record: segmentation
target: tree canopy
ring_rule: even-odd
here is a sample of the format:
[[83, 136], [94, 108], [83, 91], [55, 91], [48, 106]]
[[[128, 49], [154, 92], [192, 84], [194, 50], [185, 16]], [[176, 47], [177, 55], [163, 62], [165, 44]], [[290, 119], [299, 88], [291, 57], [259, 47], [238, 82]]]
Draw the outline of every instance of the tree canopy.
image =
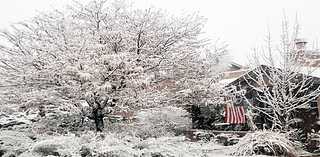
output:
[[[210, 75], [211, 82], [199, 83], [195, 78], [208, 78], [208, 69], [218, 63], [218, 58], [227, 55], [226, 47], [209, 49], [205, 48], [209, 43], [207, 39], [200, 39], [201, 29], [207, 19], [197, 14], [184, 15], [178, 18], [169, 15], [164, 11], [152, 8], [143, 10], [135, 9], [123, 1], [110, 1], [103, 0], [98, 2], [93, 1], [86, 5], [81, 4], [76, 2], [73, 6], [68, 6], [65, 11], [55, 10], [49, 13], [40, 13], [32, 19], [14, 24], [10, 30], [1, 30], [0, 35], [10, 42], [11, 46], [1, 45], [1, 53], [3, 54], [1, 67], [5, 70], [5, 84], [11, 84], [19, 87], [12, 89], [3, 100], [21, 103], [23, 108], [27, 109], [36, 106], [54, 106], [60, 111], [79, 113], [83, 110], [80, 101], [84, 100], [88, 103], [90, 112], [89, 117], [95, 119], [98, 131], [103, 125], [102, 119], [104, 115], [120, 110], [125, 110], [136, 107], [142, 107], [177, 102], [182, 103], [181, 96], [190, 95], [190, 89], [201, 91], [207, 94], [207, 101], [220, 100], [216, 97], [211, 97], [210, 93], [217, 94], [216, 89], [210, 88], [203, 90], [199, 86], [213, 86], [216, 81], [212, 80], [212, 75]], [[184, 89], [184, 93], [173, 96], [176, 92]], [[212, 57], [205, 59], [202, 54]]]

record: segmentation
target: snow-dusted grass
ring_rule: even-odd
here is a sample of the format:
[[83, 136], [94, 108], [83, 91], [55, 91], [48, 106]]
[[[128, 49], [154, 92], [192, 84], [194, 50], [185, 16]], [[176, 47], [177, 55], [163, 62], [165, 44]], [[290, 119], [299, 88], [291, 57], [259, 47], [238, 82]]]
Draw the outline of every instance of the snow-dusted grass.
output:
[[[24, 157], [32, 156], [36, 157], [47, 156], [66, 156], [64, 157], [93, 156], [138, 157], [171, 156], [196, 156], [219, 156], [223, 157], [238, 155], [255, 155], [260, 154], [279, 155], [281, 154], [293, 156], [298, 155], [296, 148], [297, 144], [289, 140], [287, 134], [268, 131], [258, 131], [248, 134], [240, 140], [238, 144], [234, 146], [222, 146], [222, 143], [217, 143], [219, 136], [211, 136], [217, 138], [213, 140], [205, 140], [197, 142], [191, 142], [186, 136], [185, 132], [190, 129], [190, 123], [188, 119], [185, 115], [185, 111], [174, 107], [168, 107], [161, 109], [154, 109], [137, 112], [138, 122], [129, 124], [117, 123], [105, 123], [105, 132], [97, 133], [89, 129], [86, 123], [93, 123], [89, 121], [78, 126], [79, 117], [73, 116], [60, 116], [33, 117], [36, 115], [15, 114], [9, 115], [2, 113], [1, 125], [16, 121], [15, 126], [6, 128], [6, 130], [0, 130], [0, 155], [8, 156], [12, 155]], [[18, 122], [24, 122], [20, 126]], [[228, 135], [219, 135], [222, 136], [230, 136]]]
[[[144, 110], [137, 113], [138, 117], [138, 122], [129, 124], [117, 123], [105, 123], [105, 132], [97, 133], [91, 130], [88, 124], [93, 122], [88, 121], [78, 126], [79, 121], [79, 117], [73, 116], [60, 116], [33, 117], [36, 115], [15, 114], [9, 115], [2, 112], [0, 123], [4, 124], [16, 122], [14, 127], [1, 128], [7, 130], [0, 130], [0, 155], [8, 156], [12, 155], [24, 157], [59, 156], [71, 157], [86, 156], [98, 156], [133, 157], [137, 156], [141, 157], [166, 156], [196, 156], [219, 156], [223, 157], [238, 155], [257, 155], [263, 148], [264, 154], [275, 155], [283, 154], [293, 156], [298, 154], [295, 148], [297, 144], [287, 139], [287, 134], [278, 133], [269, 131], [259, 131], [249, 134], [242, 138], [238, 144], [234, 146], [222, 146], [222, 143], [217, 143], [219, 136], [211, 136], [217, 138], [213, 140], [205, 140], [197, 142], [191, 142], [186, 136], [185, 132], [190, 129], [190, 123], [183, 110], [173, 107], [168, 107], [163, 109]], [[22, 121], [23, 124], [17, 123]], [[219, 135], [222, 136], [230, 136], [228, 135]]]
[[[167, 107], [163, 109], [156, 109], [144, 110], [137, 113], [138, 117], [138, 122], [130, 124], [116, 123], [106, 123], [104, 132], [98, 133], [86, 128], [86, 123], [93, 123], [91, 122], [86, 122], [81, 126], [77, 126], [79, 117], [69, 116], [54, 116], [36, 117], [30, 117], [35, 121], [31, 124], [27, 123], [22, 126], [18, 125], [8, 128], [1, 128], [7, 130], [0, 130], [0, 140], [5, 143], [0, 144], [0, 155], [2, 152], [4, 156], [8, 156], [12, 155], [24, 157], [59, 156], [69, 157], [92, 156], [136, 157], [168, 156], [218, 156], [216, 155], [224, 156], [226, 148], [214, 142], [192, 142], [185, 136], [185, 132], [190, 129], [190, 122], [184, 110], [174, 107]], [[27, 116], [23, 114], [9, 116], [5, 114], [1, 117], [7, 122], [16, 121], [20, 119], [24, 120], [28, 120], [31, 115]]]
[[140, 138], [123, 134], [103, 133], [97, 133], [90, 131], [80, 134], [70, 134], [57, 136], [37, 135], [31, 140], [29, 136], [23, 135], [27, 133], [11, 131], [6, 131], [1, 134], [2, 138], [10, 139], [14, 139], [14, 142], [10, 141], [5, 144], [10, 145], [16, 145], [5, 150], [6, 155], [15, 154], [13, 155], [22, 157], [31, 156], [37, 157], [44, 156], [63, 156], [68, 157], [91, 156], [100, 156], [131, 157], [142, 156], [140, 157], [169, 156], [197, 157], [204, 156], [226, 156], [225, 153], [228, 147], [222, 146], [213, 142], [204, 143], [198, 142], [190, 142], [186, 137], [182, 136], [171, 137], [149, 138], [144, 140]]
[[6, 156], [13, 154], [16, 156], [25, 157], [32, 156], [36, 157], [47, 156], [63, 156], [68, 157], [91, 156], [99, 156], [103, 157], [107, 156], [122, 157], [153, 157], [158, 156], [165, 157], [170, 156], [175, 157], [179, 156], [188, 157], [204, 157], [208, 156], [223, 157], [228, 157], [236, 155], [249, 156], [268, 156], [266, 155], [260, 155], [256, 151], [259, 147], [270, 151], [272, 150], [280, 155], [279, 150], [281, 150], [285, 156], [292, 156], [299, 155], [296, 149], [297, 144], [289, 140], [282, 134], [268, 131], [254, 132], [243, 137], [237, 145], [233, 146], [224, 146], [218, 143], [214, 140], [208, 141], [192, 142], [184, 136], [163, 136], [156, 138], [151, 137], [147, 138], [138, 137], [127, 132], [115, 133], [107, 132], [97, 133], [93, 131], [88, 131], [66, 134], [54, 134], [50, 135], [42, 134], [33, 134], [28, 132], [8, 131], [0, 131], [0, 138], [4, 143], [0, 145]]

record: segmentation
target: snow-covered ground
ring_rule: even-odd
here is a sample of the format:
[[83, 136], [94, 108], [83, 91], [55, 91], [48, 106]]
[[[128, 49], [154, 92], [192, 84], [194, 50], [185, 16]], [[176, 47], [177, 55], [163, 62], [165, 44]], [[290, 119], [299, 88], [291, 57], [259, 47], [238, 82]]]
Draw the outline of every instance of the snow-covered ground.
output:
[[[58, 122], [62, 119], [43, 120], [38, 114], [25, 114], [21, 113], [7, 114], [0, 111], [0, 156], [7, 156], [14, 155], [18, 157], [64, 156], [68, 157], [91, 156], [137, 157], [135, 156], [144, 157], [167, 156], [174, 157], [178, 156], [185, 157], [231, 157], [231, 155], [225, 155], [235, 150], [235, 146], [224, 146], [218, 136], [228, 136], [231, 134], [223, 134], [213, 137], [208, 141], [191, 142], [187, 137], [182, 135], [178, 136], [162, 133], [156, 136], [151, 134], [160, 131], [152, 128], [157, 126], [152, 125], [147, 128], [148, 124], [144, 123], [144, 125], [126, 124], [121, 125], [117, 123], [106, 125], [106, 129], [103, 133], [98, 133], [89, 129], [83, 131], [63, 132], [59, 132], [60, 125], [65, 123]], [[249, 145], [260, 141], [270, 141], [270, 138], [283, 140], [270, 132], [261, 132], [242, 139], [245, 139], [242, 145], [247, 142]], [[269, 133], [269, 138], [263, 138]], [[261, 157], [266, 155], [254, 155]], [[161, 128], [163, 129], [168, 128], [168, 126]], [[196, 132], [201, 134], [201, 131]], [[251, 140], [253, 138], [256, 140]]]
[[211, 142], [206, 143], [198, 142], [189, 142], [184, 136], [176, 137], [172, 137], [152, 138], [144, 140], [135, 137], [118, 134], [97, 134], [93, 132], [88, 132], [80, 135], [70, 134], [61, 136], [53, 135], [36, 135], [12, 131], [1, 131], [0, 134], [1, 148], [0, 153], [2, 152], [9, 157], [10, 153], [20, 157], [35, 156], [33, 157], [48, 156], [70, 156], [75, 157], [88, 155], [97, 156], [111, 156], [128, 157], [143, 156], [141, 157], [165, 156], [178, 157], [176, 156], [191, 157], [209, 156], [222, 157], [228, 157], [227, 153], [230, 146], [223, 146], [217, 143]]

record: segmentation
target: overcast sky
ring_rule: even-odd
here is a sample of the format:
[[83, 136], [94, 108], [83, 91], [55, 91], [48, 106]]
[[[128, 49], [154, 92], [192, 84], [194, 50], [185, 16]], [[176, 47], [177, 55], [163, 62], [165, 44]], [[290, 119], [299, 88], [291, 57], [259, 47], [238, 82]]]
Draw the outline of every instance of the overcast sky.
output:
[[[274, 44], [278, 44], [280, 39], [281, 29], [281, 22], [284, 18], [283, 9], [292, 29], [297, 14], [298, 20], [301, 25], [300, 33], [299, 37], [308, 39], [308, 48], [311, 49], [313, 44], [318, 37], [320, 41], [320, 0], [264, 0], [202, 0], [127, 0], [134, 3], [134, 8], [148, 8], [152, 6], [166, 10], [170, 13], [178, 16], [185, 12], [190, 13], [199, 11], [201, 15], [205, 16], [208, 20], [204, 29], [206, 38], [210, 38], [213, 42], [218, 39], [229, 45], [230, 53], [233, 57], [233, 61], [242, 65], [245, 65], [247, 61], [246, 55], [252, 54], [252, 47], [260, 47], [265, 45], [264, 39], [266, 34], [268, 34], [267, 24], [269, 25], [270, 31], [273, 37]], [[10, 23], [29, 19], [36, 14], [36, 10], [41, 11], [51, 11], [52, 7], [59, 10], [64, 9], [63, 6], [67, 4], [73, 4], [72, 0], [0, 0], [0, 28], [9, 27]], [[92, 0], [78, 0], [86, 4]]]

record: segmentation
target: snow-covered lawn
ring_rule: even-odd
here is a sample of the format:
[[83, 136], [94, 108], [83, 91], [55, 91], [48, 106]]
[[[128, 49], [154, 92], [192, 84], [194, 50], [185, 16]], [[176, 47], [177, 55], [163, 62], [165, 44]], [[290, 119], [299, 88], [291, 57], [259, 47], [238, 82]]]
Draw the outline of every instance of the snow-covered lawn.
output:
[[[277, 135], [270, 132], [257, 132], [249, 136], [245, 136], [239, 143], [241, 145], [227, 146], [222, 145], [223, 142], [218, 140], [220, 136], [232, 136], [229, 134], [221, 134], [213, 137], [208, 141], [191, 142], [188, 138], [182, 135], [178, 136], [174, 136], [173, 132], [167, 134], [160, 130], [168, 131], [169, 128], [175, 128], [172, 126], [162, 126], [149, 125], [146, 123], [143, 125], [114, 124], [106, 125], [106, 131], [99, 133], [92, 131], [76, 131], [68, 133], [60, 133], [58, 127], [60, 123], [54, 122], [62, 119], [57, 119], [50, 121], [39, 121], [39, 117], [32, 115], [17, 114], [7, 115], [3, 113], [0, 119], [0, 156], [8, 156], [12, 154], [16, 156], [24, 157], [57, 156], [71, 157], [88, 156], [98, 156], [102, 157], [106, 156], [123, 157], [174, 157], [178, 156], [185, 157], [203, 157], [207, 156], [224, 157], [233, 156], [231, 155], [225, 155], [231, 153], [237, 149], [240, 149], [237, 152], [245, 151], [252, 148], [245, 146], [260, 144], [272, 144], [264, 142], [273, 139], [278, 140], [280, 144], [283, 139], [282, 134]], [[205, 132], [197, 131], [197, 133], [207, 133]], [[161, 114], [157, 119], [161, 119]], [[73, 118], [69, 117], [70, 121]], [[154, 121], [147, 120], [153, 123]], [[51, 129], [56, 128], [56, 131]], [[47, 126], [43, 124], [48, 123]], [[154, 111], [153, 113], [158, 113]]]
[[34, 156], [34, 157], [47, 156], [64, 156], [68, 157], [89, 156], [108, 156], [131, 157], [141, 156], [143, 157], [166, 156], [177, 157], [175, 156], [188, 157], [212, 156], [219, 157], [229, 157], [226, 154], [231, 146], [223, 146], [215, 142], [191, 142], [183, 136], [173, 137], [150, 138], [145, 140], [136, 137], [128, 136], [123, 134], [101, 133], [87, 132], [80, 135], [79, 134], [55, 135], [36, 135], [32, 134], [6, 130], [8, 131], [0, 131], [0, 142], [1, 148], [0, 152], [7, 156], [11, 154], [21, 157]]

